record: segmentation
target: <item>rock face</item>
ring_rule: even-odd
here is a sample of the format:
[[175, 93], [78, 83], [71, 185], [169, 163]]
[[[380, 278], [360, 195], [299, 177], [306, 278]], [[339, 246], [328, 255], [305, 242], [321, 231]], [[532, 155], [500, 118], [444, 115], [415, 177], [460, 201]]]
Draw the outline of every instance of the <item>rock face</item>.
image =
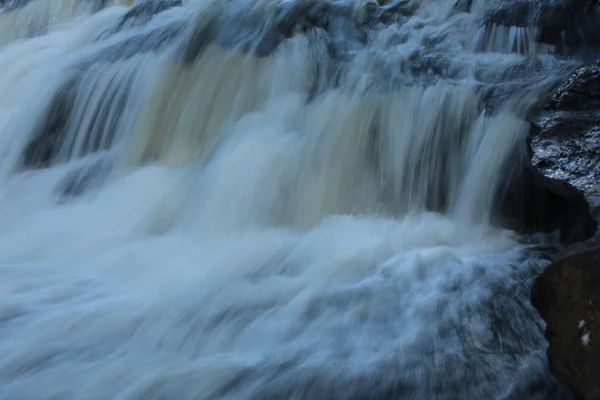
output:
[[597, 229], [596, 221], [600, 215], [600, 164], [600, 63], [594, 63], [577, 70], [554, 94], [532, 124], [527, 151], [531, 164], [525, 167], [525, 171], [513, 173], [516, 177], [502, 198], [503, 203], [500, 207], [500, 212], [508, 228], [521, 232], [548, 232], [559, 229], [562, 244], [570, 244], [588, 239], [594, 235]]
[[526, 0], [512, 0], [492, 6], [488, 12], [487, 23], [505, 26], [530, 27], [535, 28], [537, 32], [537, 41], [557, 46], [559, 50], [577, 49], [582, 47], [597, 46], [600, 42], [600, 31], [596, 28], [600, 23], [600, 8], [596, 0], [562, 0], [548, 1]]
[[532, 302], [547, 323], [546, 336], [549, 343], [548, 356], [551, 372], [584, 400], [595, 400], [600, 399], [600, 320], [600, 246], [597, 241], [586, 250], [569, 255], [551, 265], [536, 281], [532, 290]]
[[550, 108], [554, 110], [573, 111], [577, 111], [596, 110], [600, 109], [600, 62], [596, 62], [587, 66], [580, 68], [574, 72], [567, 82], [561, 87], [560, 87], [551, 101]]
[[537, 121], [531, 144], [533, 154], [532, 163], [549, 178], [564, 180], [584, 192], [593, 209], [593, 214], [598, 217], [600, 209], [600, 162], [598, 162], [600, 153], [600, 63], [594, 63], [577, 70], [565, 84], [559, 88], [542, 115]]
[[597, 228], [596, 222], [590, 213], [588, 204], [584, 196], [579, 190], [568, 183], [545, 176], [533, 167], [527, 165], [511, 182], [506, 194], [501, 197], [500, 214], [505, 226], [510, 229], [523, 233], [548, 232], [559, 231], [561, 243], [566, 245], [585, 240], [593, 236]]
[[[547, 323], [546, 336], [549, 343], [548, 356], [551, 372], [585, 400], [600, 400], [600, 297], [600, 236], [588, 242], [576, 245], [566, 254], [548, 268], [536, 281], [532, 289], [532, 302]], [[565, 181], [583, 192], [592, 206], [593, 213], [598, 217], [600, 213], [600, 115], [600, 63], [596, 62], [579, 69], [556, 92], [536, 122], [531, 139], [532, 159], [534, 165], [549, 178]]]

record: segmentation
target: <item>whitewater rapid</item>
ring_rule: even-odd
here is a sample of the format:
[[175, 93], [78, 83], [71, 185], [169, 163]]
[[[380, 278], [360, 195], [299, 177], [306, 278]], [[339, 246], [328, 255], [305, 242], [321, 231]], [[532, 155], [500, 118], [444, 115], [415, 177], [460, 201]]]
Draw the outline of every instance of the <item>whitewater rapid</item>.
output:
[[[389, 6], [347, 1], [190, 0], [168, 7], [134, 8], [144, 1], [34, 0], [6, 4], [0, 11], [0, 325], [0, 399], [568, 399], [571, 395], [547, 373], [542, 321], [528, 302], [530, 282], [548, 263], [544, 247], [499, 227], [493, 207], [506, 179], [523, 160], [527, 109], [575, 62], [553, 55], [553, 47], [536, 43], [531, 29], [481, 25], [486, 2], [473, 0], [469, 13], [444, 0], [405, 1], [406, 15], [393, 23], [365, 26], [369, 13]], [[294, 25], [300, 13], [309, 26]]]

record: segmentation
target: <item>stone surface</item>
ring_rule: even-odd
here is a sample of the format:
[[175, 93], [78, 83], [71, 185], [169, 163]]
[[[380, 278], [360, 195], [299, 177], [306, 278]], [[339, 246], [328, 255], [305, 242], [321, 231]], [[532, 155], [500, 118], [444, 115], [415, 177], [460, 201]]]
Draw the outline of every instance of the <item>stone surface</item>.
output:
[[535, 27], [537, 32], [537, 40], [542, 43], [555, 45], [559, 51], [567, 51], [583, 47], [596, 46], [600, 43], [600, 7], [596, 0], [510, 0], [497, 4], [493, 4], [487, 12], [486, 22], [494, 25], [525, 27]]
[[[547, 323], [545, 335], [549, 343], [548, 356], [551, 372], [584, 400], [600, 400], [600, 248], [597, 239], [583, 246], [579, 246], [577, 252], [566, 256], [552, 264], [534, 283], [531, 298], [533, 304]], [[581, 251], [585, 246], [589, 247]]]
[[580, 68], [575, 71], [567, 81], [557, 90], [548, 107], [553, 110], [573, 111], [600, 110], [600, 61], [596, 62]]
[[533, 166], [526, 165], [524, 169], [515, 175], [507, 189], [500, 197], [501, 204], [499, 206], [502, 223], [507, 228], [523, 233], [548, 232], [558, 231], [560, 242], [566, 245], [585, 240], [593, 236], [598, 226], [591, 213], [585, 197], [578, 189], [566, 182], [545, 176]]
[[593, 214], [598, 218], [600, 207], [600, 145], [600, 64], [593, 63], [574, 72], [567, 82], [558, 89], [548, 105], [543, 115], [537, 120], [531, 143], [533, 155], [533, 163], [545, 176], [566, 181], [584, 192], [593, 209]]

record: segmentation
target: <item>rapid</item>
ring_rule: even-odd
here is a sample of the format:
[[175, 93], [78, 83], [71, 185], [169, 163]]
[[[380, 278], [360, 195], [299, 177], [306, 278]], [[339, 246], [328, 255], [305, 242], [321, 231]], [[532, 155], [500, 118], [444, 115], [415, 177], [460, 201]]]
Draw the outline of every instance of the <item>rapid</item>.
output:
[[[525, 157], [526, 115], [546, 89], [573, 67], [574, 61], [535, 41], [534, 29], [483, 24], [490, 1], [409, 0], [378, 4], [374, 1], [328, 0], [17, 0], [0, 2], [0, 334], [0, 399], [568, 399], [572, 396], [547, 372], [543, 323], [529, 302], [529, 285], [548, 263], [546, 242], [504, 229], [496, 210], [498, 194]], [[387, 23], [369, 21], [376, 14], [389, 16]]]

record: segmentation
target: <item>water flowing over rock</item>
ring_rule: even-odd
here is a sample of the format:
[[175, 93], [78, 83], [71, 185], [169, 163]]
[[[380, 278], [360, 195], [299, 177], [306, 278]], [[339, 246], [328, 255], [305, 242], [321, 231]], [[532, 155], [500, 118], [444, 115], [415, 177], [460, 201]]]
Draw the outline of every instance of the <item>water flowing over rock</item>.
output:
[[600, 399], [600, 384], [597, 379], [600, 366], [600, 250], [598, 239], [556, 262], [546, 269], [536, 281], [532, 290], [532, 302], [547, 323], [545, 335], [549, 343], [548, 356], [552, 373], [571, 388], [584, 400]]
[[600, 6], [596, 0], [554, 0], [550, 1], [530, 0], [511, 0], [504, 2], [492, 3], [487, 12], [486, 23], [492, 28], [505, 27], [532, 37], [534, 41], [554, 46], [555, 50], [569, 53], [583, 49], [596, 48], [600, 43], [600, 34], [597, 29], [600, 24]]
[[582, 48], [541, 39], [541, 26], [491, 20], [491, 2], [482, 0], [408, 0], [383, 2], [346, 0], [239, 0], [135, 1], [32, 0], [0, 10], [0, 263], [0, 399], [59, 398], [288, 399], [572, 399], [573, 394], [547, 371], [543, 322], [529, 301], [529, 286], [549, 263], [561, 241], [564, 245], [588, 238], [597, 228], [579, 187], [542, 175], [535, 167], [538, 137], [529, 121], [549, 94], [588, 58], [564, 50]]

